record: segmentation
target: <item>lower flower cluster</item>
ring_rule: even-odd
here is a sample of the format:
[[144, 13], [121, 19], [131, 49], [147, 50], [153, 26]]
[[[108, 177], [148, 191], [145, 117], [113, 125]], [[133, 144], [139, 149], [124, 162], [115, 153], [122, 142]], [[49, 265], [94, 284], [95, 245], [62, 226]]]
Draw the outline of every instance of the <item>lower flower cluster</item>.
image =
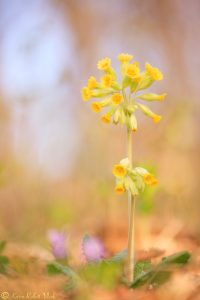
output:
[[115, 190], [117, 194], [121, 194], [125, 192], [125, 191], [129, 191], [134, 196], [136, 196], [144, 190], [146, 184], [147, 185], [152, 186], [157, 184], [157, 179], [150, 173], [145, 168], [139, 167], [132, 168], [134, 167], [132, 167], [128, 158], [126, 158], [121, 160], [119, 164], [114, 165], [113, 169], [113, 173], [116, 178], [116, 183]]

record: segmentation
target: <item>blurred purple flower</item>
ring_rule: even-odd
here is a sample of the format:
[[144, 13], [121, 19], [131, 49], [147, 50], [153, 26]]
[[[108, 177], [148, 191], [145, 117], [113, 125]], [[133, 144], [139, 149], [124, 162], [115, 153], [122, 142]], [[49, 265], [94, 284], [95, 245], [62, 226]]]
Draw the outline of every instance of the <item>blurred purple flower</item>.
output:
[[52, 248], [52, 252], [55, 258], [59, 259], [63, 259], [67, 257], [66, 244], [66, 236], [64, 232], [59, 231], [52, 229], [53, 230], [49, 230], [48, 234], [48, 238]]
[[82, 246], [83, 253], [85, 257], [88, 262], [97, 262], [104, 258], [105, 256], [105, 249], [103, 243], [97, 238], [87, 235], [83, 237]]

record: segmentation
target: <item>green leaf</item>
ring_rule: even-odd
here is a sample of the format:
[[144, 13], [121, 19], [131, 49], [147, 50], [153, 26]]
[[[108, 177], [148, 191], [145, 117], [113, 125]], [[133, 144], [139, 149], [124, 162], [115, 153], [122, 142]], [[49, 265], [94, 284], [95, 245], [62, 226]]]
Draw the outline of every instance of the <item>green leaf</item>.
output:
[[159, 286], [167, 282], [171, 277], [172, 272], [170, 271], [165, 270], [167, 271], [160, 270], [162, 271], [158, 271], [154, 273], [149, 282], [149, 284], [155, 286], [153, 287]]
[[5, 248], [6, 244], [6, 241], [2, 240], [1, 242], [0, 240], [0, 253], [2, 253]]
[[161, 263], [166, 265], [175, 264], [186, 264], [190, 258], [191, 256], [191, 254], [190, 253], [186, 251], [183, 251], [169, 256], [168, 257], [164, 257], [163, 256], [162, 261]]
[[5, 256], [0, 256], [0, 264], [8, 264], [9, 262], [8, 258]]
[[135, 268], [135, 277], [134, 281], [130, 284], [129, 288], [137, 288], [144, 285], [151, 284], [155, 286], [157, 286], [163, 284], [168, 280], [169, 280], [172, 272], [173, 271], [172, 266], [177, 267], [177, 266], [181, 266], [187, 263], [191, 255], [187, 251], [183, 251], [178, 253], [162, 258], [161, 262], [154, 266], [152, 266], [147, 260], [142, 266], [142, 262], [137, 263]]
[[8, 265], [9, 261], [7, 257], [5, 256], [0, 256], [0, 272], [1, 274], [5, 274], [6, 272], [6, 266]]
[[134, 280], [129, 286], [131, 288], [137, 288], [146, 284], [149, 283], [151, 278], [152, 278], [153, 274], [154, 274], [152, 270], [151, 269], [147, 271], [142, 273], [137, 277]]
[[134, 277], [136, 278], [143, 274], [152, 267], [152, 265], [150, 261], [150, 260], [146, 261], [142, 261], [136, 262], [135, 267], [134, 273]]
[[47, 271], [49, 275], [52, 275], [63, 274], [61, 270], [59, 269], [61, 268], [57, 268], [53, 263], [51, 263], [47, 265]]
[[53, 263], [49, 263], [47, 266], [47, 271], [49, 275], [61, 275], [61, 274], [66, 276], [67, 277], [67, 281], [65, 284], [64, 289], [67, 291], [71, 290], [75, 288], [77, 288], [76, 287], [80, 280], [79, 276], [73, 271], [70, 267], [59, 264], [61, 263], [54, 262]]
[[77, 275], [70, 267], [59, 264], [61, 263], [54, 262], [53, 263], [49, 263], [47, 266], [47, 271], [49, 275], [63, 274], [64, 275], [71, 277], [77, 277]]

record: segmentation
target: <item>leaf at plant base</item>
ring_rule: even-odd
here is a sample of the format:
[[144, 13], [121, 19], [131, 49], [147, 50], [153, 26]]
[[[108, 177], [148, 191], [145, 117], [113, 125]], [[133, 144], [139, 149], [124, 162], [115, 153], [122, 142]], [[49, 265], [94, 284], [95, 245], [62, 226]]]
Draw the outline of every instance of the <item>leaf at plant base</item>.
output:
[[49, 275], [61, 275], [61, 274], [66, 276], [67, 277], [67, 281], [64, 287], [67, 291], [74, 289], [77, 285], [79, 281], [80, 278], [79, 277], [70, 267], [59, 264], [61, 263], [54, 262], [53, 263], [49, 263], [47, 266], [47, 271]]
[[173, 270], [172, 266], [177, 267], [177, 266], [181, 266], [187, 263], [191, 255], [187, 251], [183, 251], [183, 252], [178, 253], [162, 258], [161, 262], [154, 266], [150, 266], [149, 264], [149, 269], [146, 270], [148, 271], [144, 271], [135, 277], [135, 280], [131, 283], [129, 287], [132, 288], [137, 288], [144, 285], [151, 284], [155, 286], [157, 286], [163, 284], [168, 280], [170, 279], [171, 274]]
[[6, 272], [6, 266], [8, 265], [9, 261], [7, 257], [5, 256], [0, 256], [0, 272], [1, 274], [5, 274]]
[[146, 261], [140, 261], [136, 262], [134, 272], [134, 278], [136, 278], [141, 275], [145, 273], [146, 271], [150, 270], [150, 269], [152, 266], [151, 262], [150, 261], [150, 260]]
[[9, 261], [7, 257], [5, 256], [0, 256], [0, 264], [8, 264]]
[[166, 257], [163, 257], [161, 263], [166, 265], [169, 264], [167, 265], [174, 264], [181, 264], [179, 265], [185, 264], [187, 263], [191, 256], [191, 254], [190, 253], [186, 251], [183, 251]]
[[153, 273], [152, 269], [149, 270], [144, 272], [134, 279], [134, 280], [129, 286], [130, 288], [134, 288], [134, 289], [144, 285], [150, 282], [151, 277], [152, 279]]
[[6, 244], [6, 241], [2, 240], [1, 242], [0, 240], [0, 253], [2, 253], [5, 248]]
[[49, 263], [47, 266], [47, 271], [49, 275], [54, 275], [63, 274], [60, 268], [56, 268], [58, 267], [56, 266], [52, 263]]
[[160, 270], [162, 271], [158, 271], [154, 273], [153, 274], [149, 282], [149, 284], [154, 286], [155, 287], [159, 286], [167, 282], [171, 277], [172, 273], [173, 272], [169, 271], [165, 270], [167, 271]]
[[52, 275], [61, 274], [65, 275], [69, 277], [76, 277], [77, 275], [70, 267], [62, 265], [56, 262], [51, 263], [47, 264], [47, 271], [49, 275]]

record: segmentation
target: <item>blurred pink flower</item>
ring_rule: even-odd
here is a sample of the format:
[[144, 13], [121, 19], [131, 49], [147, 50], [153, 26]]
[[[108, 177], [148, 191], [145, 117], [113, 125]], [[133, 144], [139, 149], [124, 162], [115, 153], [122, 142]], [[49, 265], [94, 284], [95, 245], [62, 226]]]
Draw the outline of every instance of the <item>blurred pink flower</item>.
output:
[[83, 253], [85, 257], [88, 262], [96, 262], [102, 260], [105, 256], [105, 248], [103, 244], [98, 238], [89, 236], [90, 235], [86, 235], [83, 239], [82, 243], [82, 247]]
[[52, 251], [53, 254], [55, 258], [59, 259], [63, 259], [67, 257], [66, 242], [66, 234], [63, 232], [53, 229], [48, 231], [48, 239], [51, 245]]

